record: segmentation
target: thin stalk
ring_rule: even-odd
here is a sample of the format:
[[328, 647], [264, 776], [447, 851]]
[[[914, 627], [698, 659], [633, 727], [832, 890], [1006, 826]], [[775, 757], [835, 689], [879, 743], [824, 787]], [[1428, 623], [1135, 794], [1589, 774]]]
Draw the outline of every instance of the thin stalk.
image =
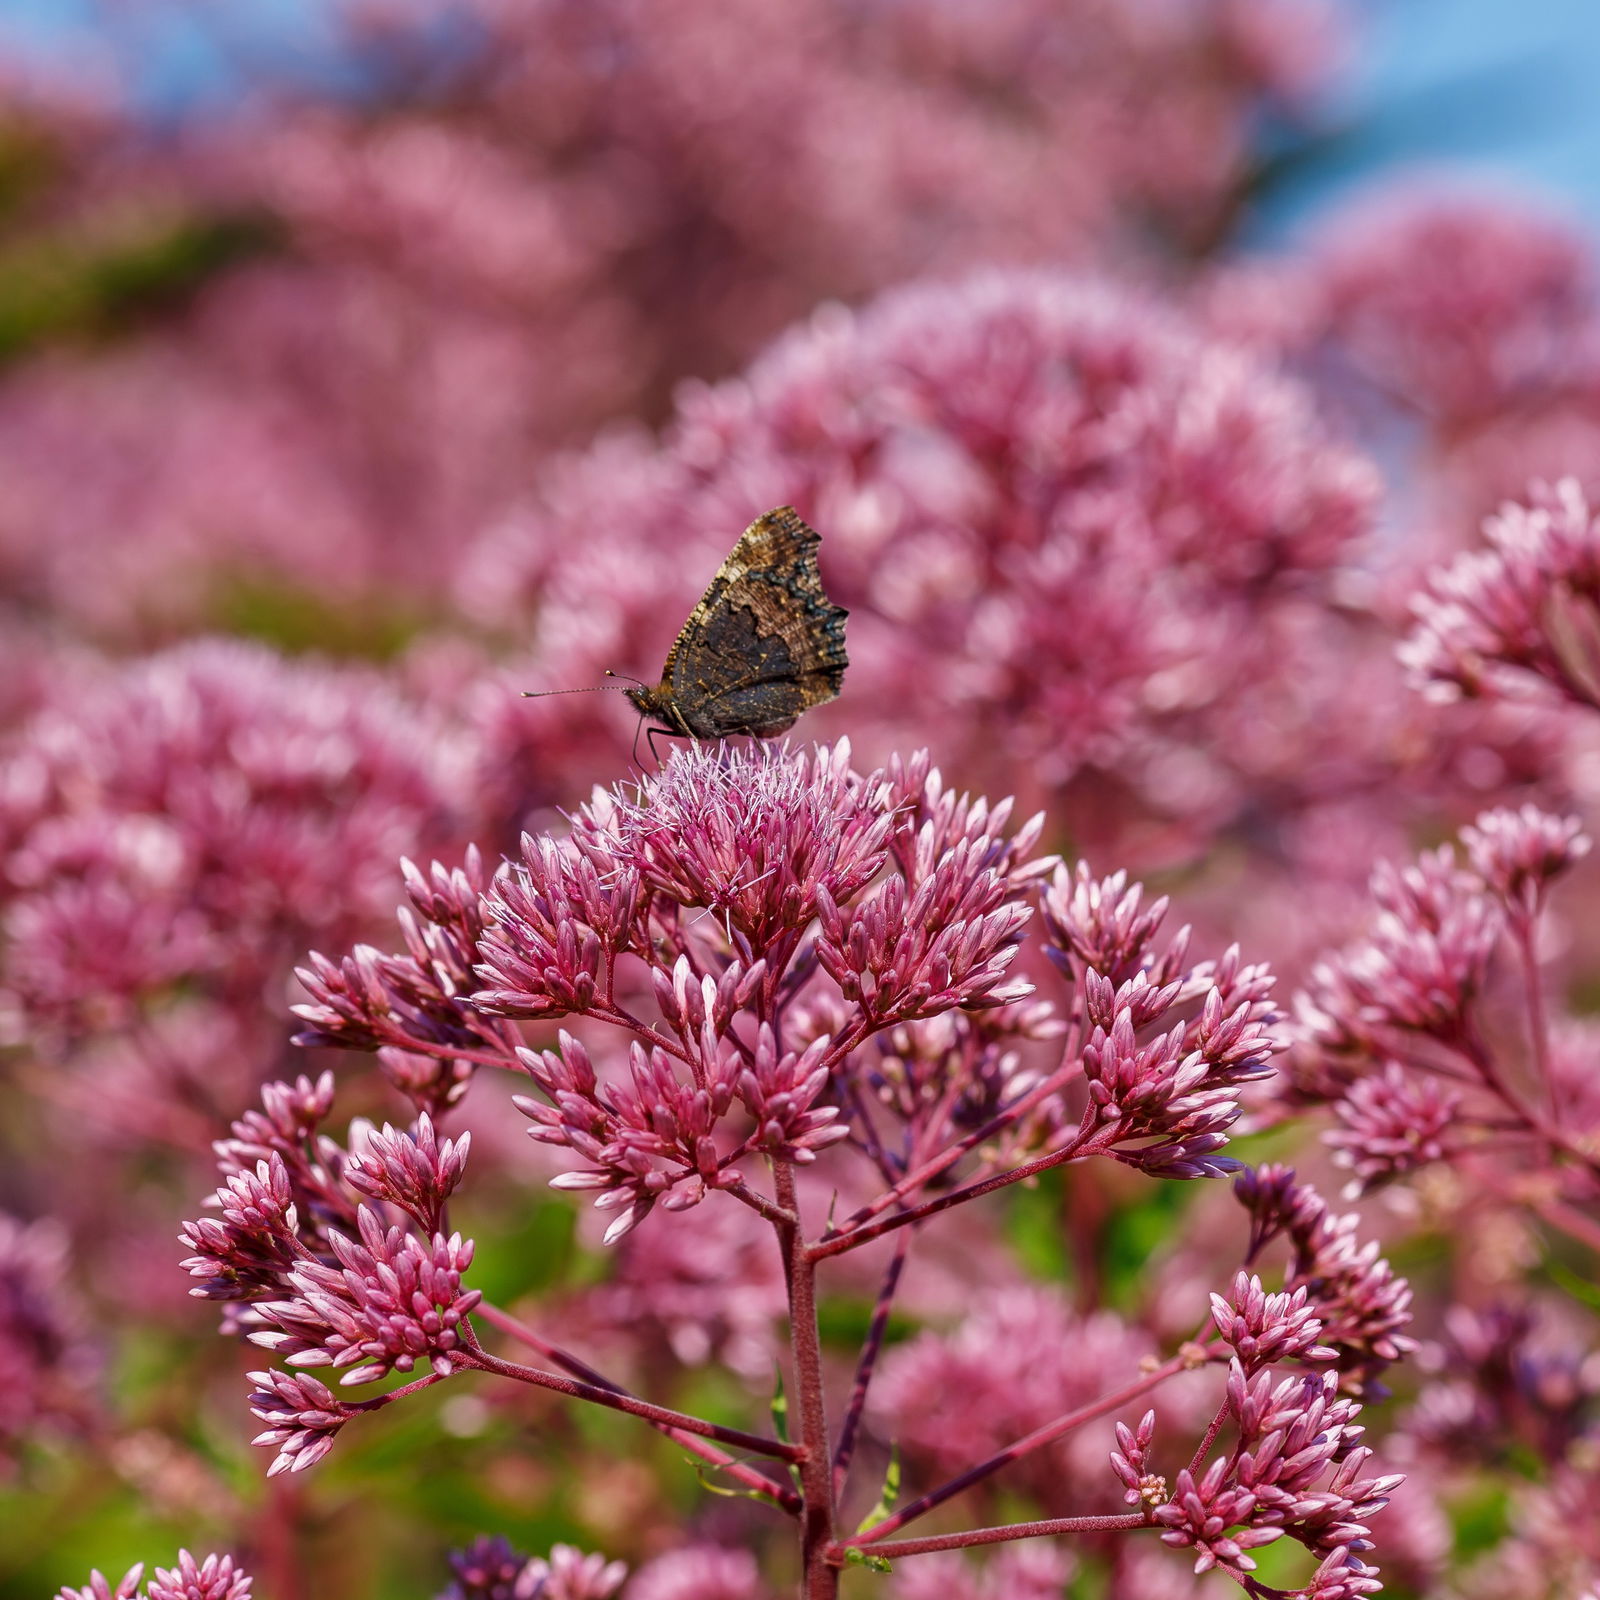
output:
[[840, 1567], [833, 1547], [835, 1508], [832, 1470], [829, 1457], [820, 1337], [817, 1320], [815, 1269], [802, 1233], [794, 1173], [790, 1163], [774, 1161], [774, 1187], [778, 1203], [795, 1220], [776, 1224], [788, 1291], [796, 1406], [800, 1427], [799, 1473], [801, 1498], [803, 1600], [836, 1600]]
[[[654, 1423], [664, 1435], [751, 1491], [769, 1497], [785, 1510], [797, 1514], [801, 1500], [791, 1486], [778, 1483], [705, 1440], [678, 1428]], [[473, 1313], [526, 1345], [573, 1376], [601, 1388], [627, 1395], [627, 1390], [568, 1352], [544, 1339], [517, 1319], [487, 1302], [480, 1302]]]
[[[1126, 1404], [1172, 1376], [1194, 1365], [1193, 1357], [1180, 1353], [1139, 1379], [1045, 1425], [912, 1502], [848, 1542], [858, 1546], [876, 1543], [1012, 1462], [1112, 1410]], [[1143, 1518], [1135, 1518], [1135, 1525], [1142, 1523]]]
[[[1149, 1526], [1147, 1518], [1139, 1513], [1092, 1515], [1013, 1524], [914, 1539], [873, 1543], [873, 1554], [887, 1559], [959, 1548], [967, 1548], [1028, 1538], [1092, 1532], [1130, 1531]], [[860, 1548], [865, 1535], [848, 1541], [844, 1548]]]
[[395, 1027], [388, 1042], [393, 1046], [414, 1053], [517, 1071], [522, 1069], [513, 1049], [500, 1053], [422, 1041]]
[[1473, 1031], [1464, 1035], [1459, 1044], [1460, 1051], [1478, 1072], [1485, 1086], [1492, 1092], [1529, 1128], [1554, 1149], [1565, 1153], [1591, 1172], [1600, 1175], [1600, 1158], [1567, 1136], [1559, 1126], [1536, 1108], [1526, 1103], [1510, 1086], [1502, 1076], [1492, 1054], [1482, 1039]]
[[809, 1250], [811, 1261], [816, 1262], [861, 1246], [891, 1231], [907, 1226], [955, 1206], [1037, 1175], [1052, 1168], [1097, 1153], [1097, 1144], [1080, 1130], [1071, 1142], [1059, 1150], [1018, 1167], [971, 1183], [923, 1204], [827, 1237], [812, 1245]]
[[292, 1474], [270, 1480], [267, 1493], [267, 1503], [255, 1526], [256, 1559], [252, 1564], [256, 1572], [272, 1583], [272, 1594], [287, 1600], [303, 1600], [305, 1593], [305, 1565], [300, 1556], [300, 1531], [303, 1509], [299, 1486], [291, 1481]]
[[423, 1376], [412, 1380], [403, 1385], [367, 1400], [341, 1402], [342, 1406], [352, 1412], [369, 1412], [378, 1410], [442, 1381], [443, 1376], [435, 1372], [429, 1372]]
[[833, 1458], [833, 1492], [837, 1498], [843, 1495], [870, 1384], [889, 1322], [893, 1301], [904, 1266], [911, 1238], [910, 1232], [902, 1232], [884, 1274], [865, 1341], [859, 1357], [851, 1396]]
[[777, 1227], [794, 1225], [798, 1223], [798, 1218], [748, 1185], [741, 1176], [723, 1185], [723, 1191], [749, 1207]]
[[827, 1242], [880, 1215], [946, 1171], [970, 1151], [1009, 1127], [1080, 1073], [1082, 1069], [1081, 1059], [1073, 1057], [1011, 1105], [983, 1125], [911, 1171], [892, 1187], [852, 1214], [841, 1229], [824, 1234], [822, 1242]]
[[1188, 1470], [1192, 1476], [1198, 1474], [1201, 1464], [1215, 1442], [1230, 1413], [1230, 1403], [1225, 1399], [1214, 1416], [1205, 1434], [1190, 1460]]
[[1551, 1071], [1548, 1021], [1545, 1012], [1540, 974], [1534, 943], [1536, 914], [1512, 916], [1513, 933], [1525, 974], [1525, 988], [1530, 1042], [1535, 1072], [1551, 1115], [1559, 1118], [1560, 1108]]
[[492, 1355], [471, 1339], [464, 1350], [455, 1353], [463, 1364], [630, 1414], [653, 1424], [709, 1438], [744, 1450], [789, 1462], [797, 1461], [803, 1453], [793, 1445], [718, 1424], [632, 1397], [622, 1392], [525, 1366]]
[[1559, 1199], [1530, 1197], [1525, 1201], [1544, 1220], [1590, 1250], [1600, 1254], [1600, 1224]]

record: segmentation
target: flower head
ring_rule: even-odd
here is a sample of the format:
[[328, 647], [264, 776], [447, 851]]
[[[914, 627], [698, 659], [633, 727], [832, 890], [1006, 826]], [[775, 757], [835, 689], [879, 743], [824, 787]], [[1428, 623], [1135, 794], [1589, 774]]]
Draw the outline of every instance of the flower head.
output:
[[115, 1588], [97, 1571], [92, 1574], [89, 1585], [80, 1589], [62, 1589], [56, 1600], [134, 1600], [135, 1595], [144, 1600], [249, 1600], [253, 1579], [237, 1567], [231, 1555], [211, 1554], [199, 1562], [186, 1550], [179, 1550], [178, 1565], [171, 1569], [158, 1568], [141, 1594], [140, 1583], [144, 1569], [142, 1563], [132, 1568]]
[[395, 1370], [408, 1371], [420, 1360], [444, 1377], [456, 1369], [455, 1355], [463, 1347], [462, 1323], [481, 1298], [480, 1291], [463, 1289], [461, 1279], [473, 1256], [472, 1242], [435, 1233], [429, 1243], [397, 1228], [385, 1228], [372, 1209], [363, 1205], [358, 1212], [359, 1242], [335, 1231], [328, 1235], [335, 1260], [330, 1266], [314, 1259], [298, 1261], [282, 1275], [288, 1298], [257, 1301], [253, 1307], [251, 1341], [286, 1356], [291, 1366], [328, 1365], [342, 1369], [342, 1384], [366, 1383]]
[[755, 1557], [747, 1551], [703, 1544], [696, 1544], [659, 1556], [642, 1566], [630, 1582], [627, 1600], [767, 1600], [769, 1591], [762, 1581]]
[[1529, 917], [1541, 906], [1547, 884], [1589, 853], [1592, 842], [1576, 817], [1550, 815], [1529, 802], [1518, 809], [1500, 808], [1483, 813], [1461, 833], [1472, 867], [1514, 916]]
[[1334, 1359], [1337, 1352], [1318, 1343], [1322, 1325], [1304, 1284], [1291, 1292], [1266, 1293], [1259, 1278], [1239, 1271], [1229, 1298], [1213, 1293], [1211, 1297], [1212, 1318], [1219, 1334], [1248, 1374], [1262, 1367], [1293, 1359], [1320, 1361]]
[[256, 1387], [249, 1397], [250, 1410], [269, 1427], [252, 1440], [252, 1444], [277, 1451], [266, 1475], [307, 1470], [328, 1453], [338, 1432], [355, 1412], [353, 1407], [337, 1400], [326, 1386], [309, 1374], [259, 1370], [248, 1375]]
[[1286, 1235], [1292, 1251], [1286, 1288], [1307, 1290], [1306, 1304], [1321, 1323], [1319, 1342], [1335, 1351], [1340, 1371], [1368, 1392], [1381, 1397], [1376, 1375], [1417, 1347], [1415, 1340], [1403, 1331], [1411, 1321], [1412, 1289], [1378, 1253], [1378, 1242], [1358, 1243], [1356, 1215], [1333, 1215], [1315, 1189], [1297, 1181], [1291, 1169], [1269, 1165], [1242, 1174], [1235, 1184], [1235, 1195], [1251, 1214], [1252, 1230], [1247, 1260], [1251, 1262], [1272, 1239]]
[[157, 1569], [147, 1588], [147, 1600], [248, 1600], [253, 1580], [236, 1567], [231, 1556], [211, 1554], [198, 1564], [187, 1550], [180, 1550], [177, 1568]]
[[342, 1168], [342, 1176], [349, 1185], [368, 1197], [398, 1206], [429, 1233], [439, 1230], [448, 1197], [461, 1180], [472, 1139], [469, 1132], [454, 1140], [438, 1140], [431, 1118], [423, 1112], [414, 1132], [397, 1131], [386, 1123], [381, 1133], [369, 1131]]
[[1505, 915], [1478, 875], [1459, 867], [1453, 848], [1444, 846], [1400, 870], [1387, 861], [1374, 870], [1370, 889], [1377, 908], [1366, 937], [1315, 964], [1295, 1005], [1302, 1030], [1322, 1048], [1337, 1053], [1368, 1052], [1381, 1047], [1387, 1029], [1429, 1035], [1447, 1043], [1459, 1040], [1470, 1005], [1482, 987], [1490, 959], [1502, 933]]
[[1533, 483], [1523, 503], [1507, 503], [1483, 525], [1489, 549], [1466, 552], [1429, 574], [1427, 585], [1411, 602], [1416, 624], [1401, 649], [1401, 658], [1417, 686], [1435, 698], [1532, 696], [1593, 707], [1600, 692], [1600, 664], [1585, 642], [1600, 600], [1600, 527], [1577, 480], [1568, 477], [1553, 485]]
[[1447, 1084], [1417, 1073], [1408, 1073], [1392, 1060], [1374, 1074], [1356, 1079], [1333, 1105], [1341, 1126], [1324, 1135], [1324, 1141], [1333, 1151], [1335, 1164], [1352, 1172], [1351, 1197], [1447, 1157], [1457, 1148], [1455, 1139], [1461, 1096]]

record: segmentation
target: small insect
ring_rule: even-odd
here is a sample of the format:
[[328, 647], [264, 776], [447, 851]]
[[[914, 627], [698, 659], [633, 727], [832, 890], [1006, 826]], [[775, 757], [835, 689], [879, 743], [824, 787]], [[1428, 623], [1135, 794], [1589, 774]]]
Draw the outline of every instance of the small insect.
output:
[[816, 553], [821, 537], [791, 508], [783, 505], [754, 520], [723, 563], [670, 649], [658, 684], [625, 689], [628, 700], [647, 718], [656, 719], [652, 731], [701, 740], [743, 735], [767, 739], [788, 730], [804, 710], [837, 697], [848, 661], [844, 637], [845, 612], [824, 595]]

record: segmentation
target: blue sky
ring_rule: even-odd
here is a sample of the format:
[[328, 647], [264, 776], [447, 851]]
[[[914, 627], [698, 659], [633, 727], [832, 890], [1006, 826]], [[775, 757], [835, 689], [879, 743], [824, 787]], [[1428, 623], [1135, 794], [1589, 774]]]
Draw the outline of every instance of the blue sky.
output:
[[1384, 170], [1422, 165], [1469, 169], [1536, 191], [1576, 210], [1599, 232], [1600, 228], [1600, 0], [1364, 0], [1353, 8], [1360, 34], [1353, 71], [1337, 95], [1337, 105], [1362, 131], [1287, 198], [1278, 222], [1288, 227], [1338, 194]]
[[[1266, 220], [1268, 236], [1289, 231], [1336, 195], [1382, 170], [1425, 164], [1473, 168], [1564, 202], [1600, 233], [1600, 0], [1351, 0], [1362, 33], [1353, 69], [1336, 102], [1361, 131], [1312, 167]], [[285, 68], [311, 72], [329, 69], [325, 36], [318, 27], [320, 0], [195, 0], [213, 25], [222, 18], [235, 37]], [[164, 110], [218, 93], [227, 78], [223, 64], [200, 30], [173, 22], [144, 28], [133, 46], [146, 103]], [[48, 54], [94, 52], [96, 0], [0, 0], [0, 50], [21, 46]], [[110, 6], [112, 13], [132, 17], [140, 8]]]

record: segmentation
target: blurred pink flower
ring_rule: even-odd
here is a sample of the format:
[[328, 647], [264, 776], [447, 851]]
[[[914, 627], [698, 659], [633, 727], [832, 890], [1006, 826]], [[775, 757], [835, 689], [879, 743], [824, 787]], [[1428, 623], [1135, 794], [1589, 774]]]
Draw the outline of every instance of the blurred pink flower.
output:
[[698, 1543], [657, 1557], [637, 1569], [624, 1592], [623, 1600], [768, 1600], [771, 1592], [762, 1581], [755, 1557], [746, 1551]]
[[[1143, 297], [1061, 274], [988, 274], [961, 284], [896, 290], [854, 315], [832, 308], [778, 342], [740, 380], [684, 394], [663, 448], [616, 438], [557, 471], [522, 515], [491, 533], [462, 572], [462, 605], [503, 622], [537, 611], [540, 654], [526, 680], [553, 686], [594, 682], [603, 666], [649, 671], [735, 529], [768, 504], [791, 501], [824, 532], [822, 560], [831, 596], [851, 608], [852, 670], [839, 709], [869, 745], [887, 747], [910, 728], [940, 727], [942, 757], [971, 779], [1031, 772], [1035, 795], [1059, 790], [1078, 774], [1114, 773], [1157, 812], [1182, 812], [1234, 782], [1223, 769], [1204, 785], [1161, 777], [1184, 758], [1212, 773], [1228, 746], [1212, 737], [1215, 719], [1277, 672], [1277, 625], [1348, 556], [1365, 528], [1376, 486], [1371, 467], [1329, 439], [1303, 392], [1235, 348], [1208, 341]], [[527, 714], [530, 727], [573, 716], [570, 702], [549, 701]]]
[[1415, 684], [1436, 699], [1540, 695], [1591, 708], [1600, 703], [1600, 665], [1587, 641], [1600, 600], [1600, 534], [1578, 481], [1568, 477], [1553, 486], [1535, 483], [1528, 491], [1527, 504], [1507, 503], [1483, 525], [1489, 549], [1466, 552], [1430, 574], [1427, 587], [1412, 600], [1416, 623], [1400, 654]]
[[[948, 1475], [1136, 1377], [1155, 1347], [1150, 1337], [1109, 1311], [1076, 1315], [1058, 1289], [1040, 1285], [999, 1290], [949, 1333], [925, 1332], [885, 1354], [870, 1403], [879, 1428], [914, 1458]], [[1080, 1430], [1021, 1469], [1026, 1481], [1053, 1504], [1075, 1504], [1103, 1473], [1110, 1425]]]
[[115, 1588], [96, 1570], [92, 1575], [89, 1585], [82, 1589], [62, 1589], [56, 1600], [132, 1600], [136, 1595], [142, 1600], [249, 1600], [253, 1579], [236, 1566], [231, 1556], [211, 1554], [199, 1563], [185, 1550], [180, 1550], [177, 1567], [157, 1570], [142, 1591], [143, 1562], [132, 1568]]
[[897, 1569], [889, 1591], [894, 1600], [1059, 1600], [1076, 1567], [1071, 1555], [1052, 1543], [1032, 1541], [1006, 1547], [976, 1567], [957, 1553], [921, 1556]]
[[1441, 193], [1438, 185], [1414, 184], [1363, 198], [1326, 223], [1305, 267], [1318, 292], [1325, 329], [1339, 348], [1377, 384], [1444, 426], [1505, 407], [1525, 391], [1556, 385], [1593, 353], [1596, 284], [1591, 247], [1576, 227], [1509, 194]]
[[90, 1340], [88, 1319], [68, 1275], [70, 1256], [65, 1231], [48, 1218], [26, 1224], [0, 1212], [0, 1460], [10, 1469], [25, 1445], [51, 1435], [81, 1433], [92, 1426], [98, 1407], [102, 1354]]

